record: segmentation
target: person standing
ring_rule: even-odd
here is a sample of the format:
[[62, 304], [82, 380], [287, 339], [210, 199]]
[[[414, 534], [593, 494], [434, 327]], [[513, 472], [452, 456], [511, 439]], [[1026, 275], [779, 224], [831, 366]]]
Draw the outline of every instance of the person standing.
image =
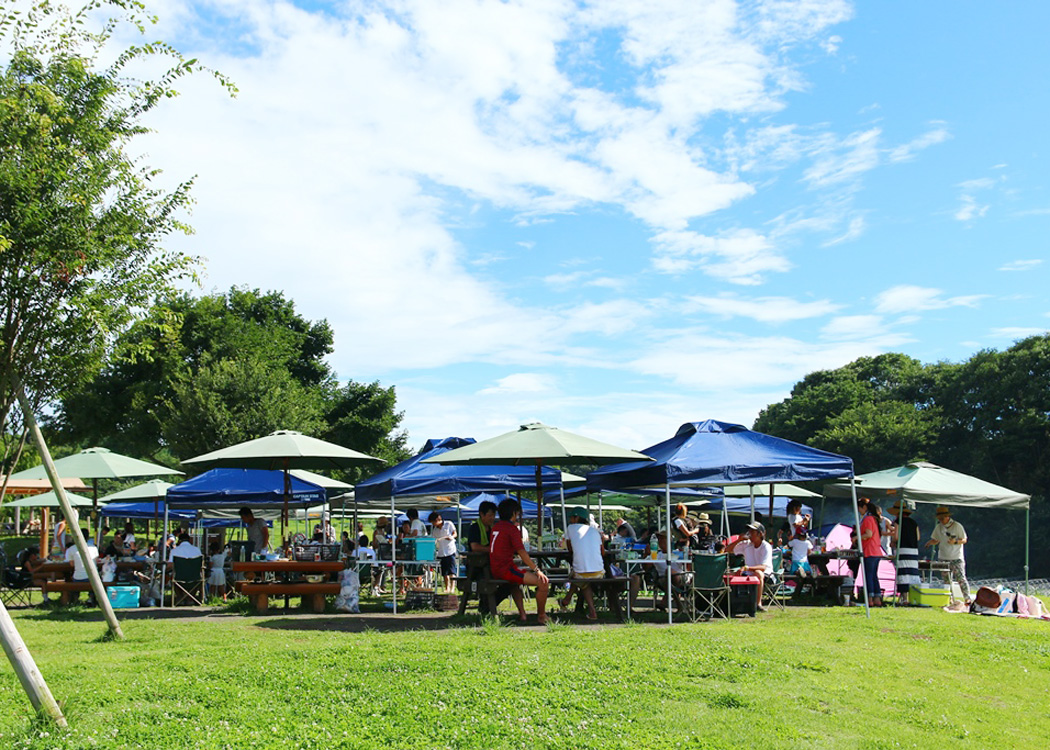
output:
[[897, 519], [893, 533], [893, 539], [896, 545], [897, 567], [896, 577], [897, 585], [902, 597], [908, 594], [911, 586], [920, 584], [921, 580], [918, 567], [920, 532], [917, 522], [911, 516], [912, 510], [899, 500], [886, 512]]
[[864, 577], [867, 586], [868, 606], [880, 607], [883, 605], [881, 588], [878, 578], [878, 567], [882, 557], [882, 552], [879, 515], [877, 507], [866, 498], [861, 498], [858, 502], [858, 509], [866, 512], [861, 522], [860, 531]]
[[452, 592], [454, 588], [454, 583], [457, 551], [456, 546], [456, 530], [453, 524], [445, 521], [440, 512], [434, 511], [430, 516], [432, 535], [435, 539], [435, 553], [440, 566], [440, 570], [444, 580], [444, 588], [446, 593]]
[[269, 547], [269, 530], [264, 520], [255, 518], [251, 508], [247, 507], [243, 507], [239, 509], [239, 515], [246, 528], [247, 539], [254, 544], [252, 552], [256, 554], [262, 554], [266, 553]]
[[938, 544], [938, 559], [950, 564], [950, 577], [959, 583], [962, 594], [967, 605], [971, 603], [968, 581], [966, 577], [964, 547], [968, 540], [963, 525], [952, 518], [950, 509], [945, 506], [938, 506], [936, 510], [937, 523], [934, 528], [930, 539], [926, 544], [926, 548]]

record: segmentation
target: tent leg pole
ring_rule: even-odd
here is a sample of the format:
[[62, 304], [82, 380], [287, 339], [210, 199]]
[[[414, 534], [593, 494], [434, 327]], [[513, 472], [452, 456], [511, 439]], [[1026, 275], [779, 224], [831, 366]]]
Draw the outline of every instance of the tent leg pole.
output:
[[666, 555], [667, 589], [668, 599], [667, 603], [668, 621], [669, 625], [673, 624], [673, 610], [674, 598], [672, 590], [672, 574], [671, 565], [674, 554], [672, 547], [671, 522], [671, 497], [670, 486], [668, 482], [665, 486], [666, 526]]
[[1025, 594], [1028, 595], [1029, 589], [1030, 539], [1030, 500], [1029, 502], [1029, 506], [1026, 507], [1026, 534], [1025, 557]]
[[397, 615], [397, 568], [396, 564], [397, 554], [395, 526], [396, 527], [395, 497], [391, 496], [391, 538], [390, 538], [392, 554], [391, 580], [392, 594], [392, 608], [393, 614]]
[[160, 589], [159, 591], [160, 597], [159, 606], [164, 609], [164, 595], [166, 579], [166, 568], [168, 557], [167, 553], [168, 549], [167, 540], [169, 525], [169, 509], [166, 501], [162, 532], [158, 537], [161, 546], [159, 549], [161, 564]]
[[[861, 568], [859, 572], [863, 573], [863, 552], [862, 548], [861, 535], [859, 511], [857, 505], [857, 496], [855, 478], [851, 473], [850, 480], [850, 484], [854, 510], [857, 545], [857, 549], [860, 554]], [[865, 574], [863, 577], [863, 586], [866, 617], [870, 619], [869, 592], [869, 583]]]

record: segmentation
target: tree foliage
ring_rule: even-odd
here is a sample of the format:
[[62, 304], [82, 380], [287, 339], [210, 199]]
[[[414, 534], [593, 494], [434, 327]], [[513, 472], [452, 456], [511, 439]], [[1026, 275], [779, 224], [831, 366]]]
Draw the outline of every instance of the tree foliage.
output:
[[[1032, 336], [1003, 351], [982, 350], [963, 363], [923, 364], [900, 353], [863, 358], [836, 370], [812, 373], [795, 385], [789, 398], [762, 411], [754, 429], [853, 457], [858, 474], [893, 467], [918, 457], [1032, 495], [1032, 576], [1050, 577], [1050, 552], [1037, 542], [1050, 532], [1050, 510], [1046, 502], [1046, 488], [1050, 483], [1050, 335]], [[983, 575], [1019, 575], [1018, 565], [1023, 556], [1024, 513], [974, 510], [956, 514], [972, 533], [967, 549], [968, 565]], [[922, 510], [925, 531], [932, 528], [932, 515]]]
[[[44, 1], [23, 9], [0, 7], [0, 59], [6, 61], [0, 72], [0, 398], [0, 428], [13, 402], [12, 375], [20, 377], [38, 405], [88, 378], [105, 360], [115, 333], [121, 331], [157, 298], [170, 293], [173, 283], [194, 273], [195, 259], [163, 248], [162, 242], [170, 233], [189, 231], [178, 216], [189, 202], [189, 181], [167, 191], [156, 186], [159, 171], [143, 165], [127, 151], [132, 139], [145, 131], [141, 118], [163, 99], [174, 96], [177, 79], [205, 68], [160, 41], [126, 48], [107, 66], [98, 63], [117, 26], [129, 22], [143, 32], [151, 21], [138, 3], [121, 0], [95, 0], [75, 12]], [[129, 72], [136, 63], [166, 59], [168, 66], [158, 77], [137, 81]], [[123, 20], [96, 25], [100, 10], [118, 12]]]
[[64, 398], [56, 421], [64, 440], [80, 443], [103, 443], [120, 452], [157, 457], [166, 452], [182, 459], [282, 429], [294, 429], [390, 460], [405, 458], [405, 435], [397, 430], [402, 416], [396, 409], [396, 391], [376, 384], [339, 383], [325, 359], [332, 352], [333, 336], [327, 321], [311, 322], [302, 317], [281, 293], [233, 287], [226, 293], [194, 297], [186, 293], [157, 306], [116, 340], [116, 352], [97, 377]]

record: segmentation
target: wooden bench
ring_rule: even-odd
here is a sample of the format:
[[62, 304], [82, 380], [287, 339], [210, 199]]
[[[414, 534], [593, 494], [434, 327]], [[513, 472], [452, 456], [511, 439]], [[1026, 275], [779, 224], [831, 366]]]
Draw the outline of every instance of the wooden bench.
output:
[[[53, 592], [60, 593], [59, 604], [63, 606], [69, 605], [72, 593], [87, 592], [92, 592], [90, 581], [46, 580], [42, 582], [41, 590], [46, 595]], [[125, 586], [130, 584], [123, 582], [112, 581], [114, 582], [103, 582], [103, 586], [107, 588], [113, 586]]]
[[800, 595], [804, 587], [811, 586], [814, 596], [825, 596], [836, 604], [841, 602], [841, 588], [845, 580], [852, 577], [845, 575], [823, 574], [803, 576], [796, 575], [783, 575], [784, 582], [791, 581], [795, 583], [795, 592], [792, 598]]
[[[553, 586], [565, 584], [575, 585], [581, 588], [585, 586], [591, 586], [597, 594], [605, 595], [607, 609], [615, 615], [620, 620], [624, 619], [622, 608], [620, 604], [620, 595], [627, 591], [629, 579], [623, 576], [618, 577], [586, 578], [578, 578], [566, 576], [549, 576], [553, 594]], [[576, 611], [580, 612], [585, 605], [582, 597], [577, 597]]]
[[269, 598], [273, 596], [300, 596], [304, 607], [308, 606], [314, 613], [324, 613], [327, 595], [339, 595], [340, 587], [339, 582], [257, 582], [245, 580], [235, 582], [235, 588], [248, 597], [257, 613], [265, 614], [269, 607]]

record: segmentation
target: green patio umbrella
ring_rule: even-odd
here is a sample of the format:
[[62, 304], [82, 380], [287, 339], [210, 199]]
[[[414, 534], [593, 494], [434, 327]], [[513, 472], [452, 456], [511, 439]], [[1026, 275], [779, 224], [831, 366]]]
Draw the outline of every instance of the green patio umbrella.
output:
[[166, 497], [167, 489], [175, 485], [165, 481], [155, 479], [100, 498], [98, 502], [127, 502], [152, 500], [158, 501]]
[[591, 464], [608, 464], [632, 461], [652, 461], [650, 456], [536, 422], [522, 425], [514, 431], [449, 451], [422, 461], [425, 463], [479, 465], [536, 465], [537, 500], [539, 505], [537, 517], [538, 531], [537, 539], [542, 539], [543, 508], [542, 467], [548, 464], [556, 466], [573, 466]]
[[[54, 491], [26, 497], [4, 504], [3, 508], [32, 508], [43, 507], [50, 508], [59, 507], [59, 501]], [[73, 507], [91, 507], [93, 504], [93, 499], [67, 492], [66, 494], [70, 502]]]
[[291, 492], [289, 472], [293, 469], [345, 470], [370, 462], [384, 463], [384, 460], [291, 430], [278, 430], [266, 436], [250, 440], [182, 461], [183, 465], [202, 470], [216, 468], [231, 468], [283, 470], [285, 480], [285, 507], [282, 513], [282, 524], [286, 523], [288, 517], [287, 504]]

